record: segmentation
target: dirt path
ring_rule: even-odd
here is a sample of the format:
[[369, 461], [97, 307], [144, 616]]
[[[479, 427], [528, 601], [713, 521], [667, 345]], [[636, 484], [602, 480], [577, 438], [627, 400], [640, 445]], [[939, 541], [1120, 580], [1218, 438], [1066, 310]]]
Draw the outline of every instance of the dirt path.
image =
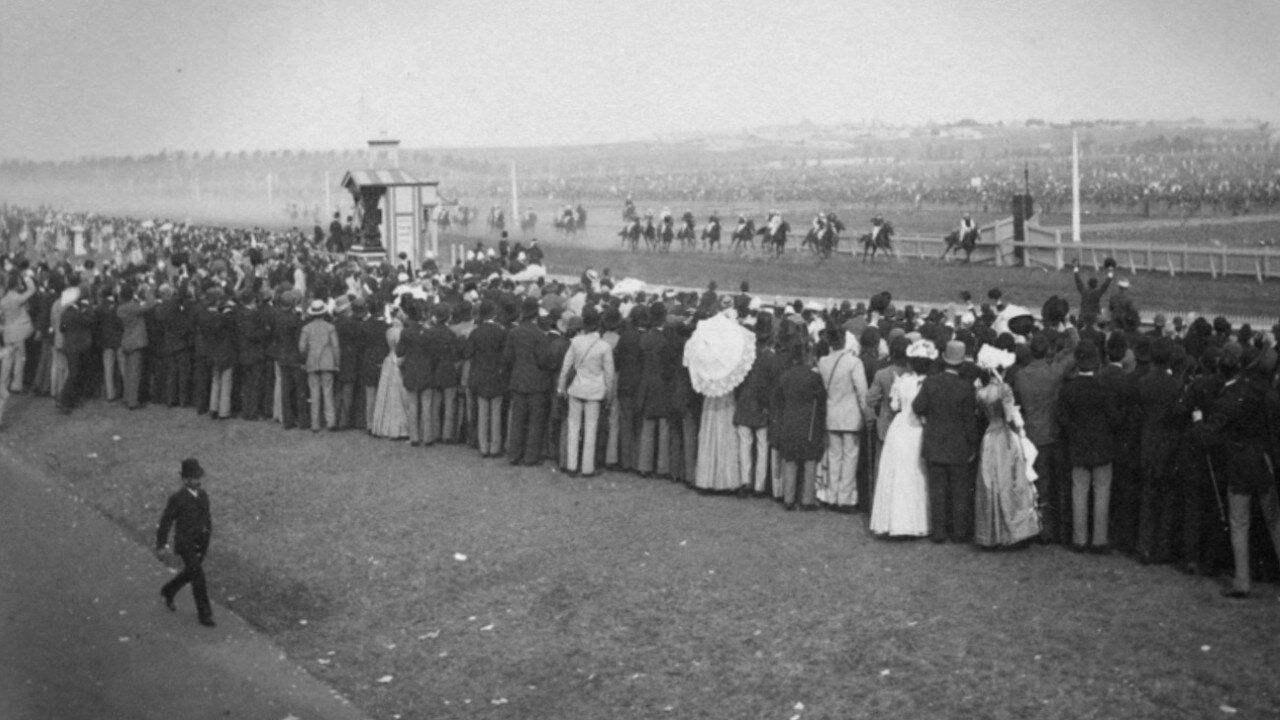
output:
[[158, 598], [158, 589], [169, 573], [150, 553], [40, 470], [23, 464], [9, 448], [0, 447], [0, 581], [0, 717], [10, 720], [57, 718], [64, 720], [117, 718], [198, 720], [205, 718], [320, 718], [357, 720], [365, 716], [330, 689], [295, 666], [272, 642], [225, 609], [215, 606], [216, 629], [198, 626], [189, 590], [178, 595], [178, 613], [169, 613]]

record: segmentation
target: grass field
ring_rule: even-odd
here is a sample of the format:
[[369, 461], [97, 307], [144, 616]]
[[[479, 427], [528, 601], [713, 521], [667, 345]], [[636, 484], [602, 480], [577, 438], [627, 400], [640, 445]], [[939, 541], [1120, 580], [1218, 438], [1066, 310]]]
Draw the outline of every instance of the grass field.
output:
[[[740, 282], [748, 281], [753, 292], [789, 300], [797, 295], [863, 301], [885, 289], [901, 300], [939, 304], [959, 302], [959, 292], [969, 290], [975, 298], [985, 298], [988, 290], [999, 286], [1011, 302], [1030, 306], [1036, 313], [1049, 295], [1060, 294], [1078, 308], [1079, 297], [1070, 272], [914, 260], [894, 261], [881, 258], [870, 264], [844, 254], [824, 263], [807, 253], [790, 253], [778, 260], [723, 251], [715, 253], [673, 251], [668, 254], [623, 251], [607, 245], [604, 237], [594, 235], [569, 241], [552, 239], [545, 243], [552, 272], [577, 276], [584, 267], [609, 268], [614, 278], [636, 277], [653, 284], [701, 288], [714, 279], [722, 290], [736, 292]], [[1130, 293], [1139, 309], [1215, 315], [1219, 313], [1280, 318], [1280, 282], [1261, 283], [1239, 277], [1212, 279], [1206, 276], [1143, 274], [1134, 277]], [[450, 234], [441, 241], [471, 244], [484, 237]]]
[[[148, 408], [133, 413], [97, 401], [63, 419], [46, 399], [16, 397], [1, 442], [51, 473], [141, 542], [150, 543], [165, 497], [177, 487], [177, 460], [195, 454], [207, 469], [216, 530], [207, 567], [214, 596], [272, 636], [298, 664], [335, 686], [375, 718], [1028, 718], [1137, 718], [1276, 717], [1280, 711], [1277, 587], [1262, 584], [1258, 599], [1235, 603], [1218, 597], [1221, 580], [1186, 577], [1167, 567], [1144, 567], [1122, 557], [1079, 556], [1053, 546], [991, 553], [964, 546], [874, 540], [865, 531], [865, 515], [787, 513], [771, 501], [702, 496], [669, 482], [607, 473], [593, 480], [572, 479], [546, 468], [515, 468], [459, 447], [416, 448], [355, 433], [286, 432], [272, 423], [211, 422], [189, 411]], [[184, 592], [178, 610], [193, 611]]]

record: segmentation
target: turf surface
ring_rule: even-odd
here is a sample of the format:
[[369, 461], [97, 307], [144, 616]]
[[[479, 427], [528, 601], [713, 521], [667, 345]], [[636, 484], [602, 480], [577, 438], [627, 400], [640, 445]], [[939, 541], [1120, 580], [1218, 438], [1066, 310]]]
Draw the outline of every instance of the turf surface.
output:
[[548, 468], [516, 469], [458, 446], [414, 447], [357, 433], [286, 432], [273, 423], [212, 422], [189, 411], [148, 408], [132, 413], [97, 401], [64, 419], [48, 399], [17, 397], [0, 441], [38, 462], [142, 542], [150, 542], [165, 497], [177, 487], [178, 460], [195, 454], [207, 469], [216, 530], [207, 567], [214, 596], [273, 636], [295, 661], [336, 686], [374, 718], [529, 717], [896, 718], [1195, 718], [1276, 716], [1280, 711], [1277, 588], [1260, 584], [1259, 598], [1233, 602], [1219, 597], [1220, 580], [1185, 577], [1168, 567], [1143, 567], [1124, 557], [1078, 556], [1056, 547], [986, 553], [967, 546], [878, 541], [867, 535], [864, 515], [783, 512], [773, 501], [699, 495], [669, 482], [607, 473], [594, 480], [571, 479]]

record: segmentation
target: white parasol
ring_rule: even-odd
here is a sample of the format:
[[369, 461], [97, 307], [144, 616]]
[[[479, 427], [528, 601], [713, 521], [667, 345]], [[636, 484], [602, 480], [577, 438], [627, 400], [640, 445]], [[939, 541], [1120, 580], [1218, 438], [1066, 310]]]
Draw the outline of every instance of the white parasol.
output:
[[689, 368], [692, 386], [699, 393], [712, 398], [724, 396], [733, 391], [745, 379], [755, 359], [755, 336], [721, 313], [711, 318], [700, 322], [685, 346], [683, 362]]

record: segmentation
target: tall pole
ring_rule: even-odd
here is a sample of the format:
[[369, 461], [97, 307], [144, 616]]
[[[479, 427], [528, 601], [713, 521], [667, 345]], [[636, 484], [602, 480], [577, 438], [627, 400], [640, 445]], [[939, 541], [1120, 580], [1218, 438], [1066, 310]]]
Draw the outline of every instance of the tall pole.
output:
[[511, 162], [511, 189], [512, 215], [511, 219], [513, 224], [518, 223], [520, 219], [518, 200], [518, 195], [516, 169], [514, 159]]
[[331, 198], [331, 187], [330, 174], [327, 169], [324, 173], [324, 186], [325, 200], [326, 216], [333, 212], [333, 208]]
[[1077, 131], [1073, 130], [1072, 180], [1072, 243], [1081, 243], [1079, 168], [1079, 148]]

